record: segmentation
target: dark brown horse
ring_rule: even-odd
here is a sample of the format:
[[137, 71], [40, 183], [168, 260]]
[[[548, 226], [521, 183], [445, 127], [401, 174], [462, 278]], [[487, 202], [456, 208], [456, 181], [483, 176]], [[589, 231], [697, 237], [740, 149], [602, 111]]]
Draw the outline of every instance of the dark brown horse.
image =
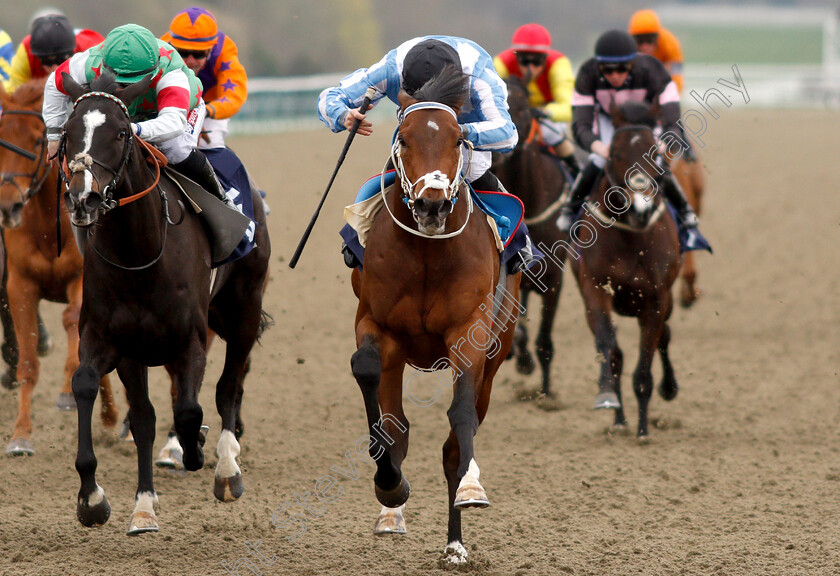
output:
[[[412, 96], [402, 93], [399, 100], [403, 116], [391, 155], [399, 176], [396, 184], [384, 192], [384, 209], [379, 212], [368, 234], [363, 272], [353, 271], [352, 284], [359, 301], [355, 323], [357, 350], [351, 358], [352, 371], [362, 391], [370, 432], [370, 455], [376, 460], [375, 491], [382, 508], [375, 533], [405, 532], [402, 508], [411, 490], [400, 468], [408, 450], [408, 422], [402, 406], [403, 372], [406, 364], [425, 369], [452, 369], [453, 399], [448, 413], [451, 432], [443, 447], [443, 464], [449, 491], [449, 518], [446, 560], [456, 563], [465, 562], [467, 553], [462, 544], [461, 508], [489, 506], [486, 494], [479, 481], [479, 469], [474, 457], [473, 438], [489, 406], [492, 380], [511, 345], [516, 315], [511, 311], [519, 292], [520, 274], [506, 277], [505, 286], [497, 287], [500, 275], [499, 257], [490, 226], [473, 204], [461, 177], [462, 137], [456, 114], [469, 93], [467, 79], [459, 69], [449, 67]], [[501, 304], [493, 307], [494, 291]]]
[[[494, 162], [494, 172], [506, 188], [521, 199], [525, 208], [525, 221], [534, 242], [542, 252], [550, 252], [564, 237], [555, 224], [561, 203], [560, 198], [568, 183], [566, 174], [554, 159], [544, 152], [539, 140], [539, 126], [531, 111], [527, 88], [528, 79], [523, 80], [516, 76], [507, 79], [509, 112], [519, 134], [519, 139], [515, 150]], [[541, 318], [535, 342], [537, 356], [542, 372], [542, 393], [548, 396], [552, 395], [550, 369], [554, 351], [551, 333], [559, 304], [564, 268], [551, 259], [543, 259], [534, 264], [523, 276], [521, 305], [526, 307], [530, 293], [536, 292], [541, 295], [542, 307]], [[536, 368], [529, 349], [525, 315], [518, 320], [514, 341], [517, 371], [529, 375]]]
[[[0, 89], [0, 100], [3, 110], [0, 119], [0, 138], [18, 149], [0, 148], [0, 223], [3, 227], [7, 254], [7, 291], [19, 352], [16, 381], [21, 385], [17, 418], [11, 440], [6, 450], [6, 454], [32, 454], [34, 450], [32, 445], [31, 398], [39, 377], [37, 307], [42, 299], [68, 304], [62, 317], [68, 341], [63, 386], [57, 403], [60, 409], [74, 408], [71, 384], [72, 376], [78, 366], [78, 327], [82, 298], [82, 259], [73, 237], [67, 211], [62, 209], [58, 213], [61, 229], [60, 243], [56, 230], [57, 208], [55, 194], [58, 174], [57, 165], [48, 165], [46, 156], [45, 127], [40, 113], [45, 80], [29, 81], [9, 96]], [[107, 375], [103, 375], [101, 382], [103, 397], [101, 412], [103, 424], [113, 428], [117, 414]]]
[[657, 112], [640, 103], [629, 102], [619, 108], [614, 105], [611, 114], [615, 130], [605, 172], [586, 205], [583, 217], [569, 232], [580, 250], [581, 258], [570, 258], [584, 302], [587, 320], [594, 335], [601, 362], [601, 372], [595, 409], [615, 409], [615, 426], [626, 426], [620, 383], [623, 361], [611, 316], [612, 312], [637, 318], [641, 330], [639, 359], [633, 375], [633, 387], [639, 406], [638, 437], [648, 436], [648, 406], [653, 387], [651, 367], [655, 352], [659, 350], [663, 368], [663, 378], [658, 389], [664, 399], [671, 400], [677, 395], [678, 387], [668, 353], [670, 330], [667, 324], [673, 305], [671, 289], [678, 273], [680, 256], [676, 225], [666, 209], [663, 197], [654, 178], [633, 165], [647, 166], [642, 156], [656, 144], [651, 127]]
[[85, 89], [64, 74], [64, 85], [75, 104], [65, 126], [61, 149], [70, 175], [66, 199], [73, 223], [85, 233], [84, 294], [80, 325], [80, 366], [73, 378], [73, 392], [78, 406], [79, 440], [76, 467], [82, 480], [77, 502], [77, 516], [84, 526], [102, 525], [109, 518], [110, 506], [95, 478], [96, 461], [91, 440], [91, 409], [97, 393], [97, 379], [115, 368], [127, 391], [131, 429], [137, 448], [139, 480], [128, 534], [157, 531], [157, 496], [154, 489], [152, 455], [156, 416], [148, 395], [147, 367], [164, 365], [172, 376], [177, 393], [174, 408], [175, 429], [184, 451], [183, 463], [187, 470], [198, 470], [205, 464], [200, 431], [204, 413], [197, 400], [205, 370], [208, 328], [227, 342], [224, 369], [216, 388], [216, 405], [222, 421], [214, 488], [216, 498], [227, 501], [237, 499], [244, 489], [237, 461], [240, 449], [236, 433], [246, 363], [261, 328], [261, 304], [270, 248], [261, 201], [255, 196], [257, 246], [244, 258], [211, 271], [211, 246], [199, 217], [184, 207], [178, 187], [147, 162], [148, 154], [156, 152], [133, 136], [125, 101], [131, 102], [148, 88], [150, 77], [121, 89], [106, 72]]

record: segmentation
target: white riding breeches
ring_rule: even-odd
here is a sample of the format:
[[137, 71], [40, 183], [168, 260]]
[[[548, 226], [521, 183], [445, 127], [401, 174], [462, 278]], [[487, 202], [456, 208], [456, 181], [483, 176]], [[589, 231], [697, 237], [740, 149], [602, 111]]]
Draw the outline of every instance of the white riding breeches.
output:
[[189, 112], [187, 116], [187, 124], [183, 132], [178, 136], [159, 144], [158, 147], [164, 154], [171, 164], [176, 164], [184, 161], [197, 146], [200, 130], [206, 115], [206, 110], [204, 101], [200, 100], [198, 106]]

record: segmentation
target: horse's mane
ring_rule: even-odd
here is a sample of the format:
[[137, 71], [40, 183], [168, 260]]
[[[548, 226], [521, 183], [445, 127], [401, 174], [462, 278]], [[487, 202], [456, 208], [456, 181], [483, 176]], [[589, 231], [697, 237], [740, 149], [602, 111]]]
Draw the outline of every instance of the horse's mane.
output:
[[116, 77], [113, 71], [103, 66], [100, 75], [94, 78], [90, 83], [90, 91], [105, 92], [113, 95], [119, 87], [116, 81]]
[[414, 99], [421, 101], [438, 102], [454, 108], [461, 108], [469, 93], [469, 76], [462, 71], [459, 67], [449, 64], [437, 75], [429, 80], [411, 95]]
[[650, 116], [650, 106], [644, 102], [628, 101], [619, 106], [619, 110], [622, 116], [631, 124], [637, 124], [654, 127], [657, 119]]
[[39, 104], [43, 97], [46, 78], [40, 78], [26, 82], [18, 88], [9, 96], [10, 102], [25, 108], [30, 108]]

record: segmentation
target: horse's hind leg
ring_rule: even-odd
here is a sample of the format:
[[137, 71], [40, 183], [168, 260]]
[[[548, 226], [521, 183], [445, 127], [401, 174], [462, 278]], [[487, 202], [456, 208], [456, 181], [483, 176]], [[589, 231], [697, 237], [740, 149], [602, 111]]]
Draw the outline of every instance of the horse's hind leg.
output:
[[615, 420], [615, 425], [623, 425], [625, 421], [620, 394], [619, 382], [623, 363], [623, 354], [618, 346], [615, 329], [612, 323], [610, 315], [612, 307], [611, 296], [600, 287], [591, 282], [581, 283], [581, 291], [586, 307], [586, 315], [589, 326], [595, 337], [596, 349], [600, 358], [601, 372], [598, 384], [598, 394], [592, 409], [616, 409]]
[[242, 395], [246, 363], [256, 336], [255, 331], [250, 339], [227, 338], [226, 356], [224, 369], [216, 388], [216, 405], [222, 421], [222, 431], [217, 446], [218, 463], [215, 470], [214, 495], [218, 500], [227, 502], [236, 500], [243, 494], [245, 489], [241, 475], [241, 471], [236, 461], [240, 453], [240, 447], [236, 434], [236, 427]]
[[562, 275], [559, 281], [553, 281], [549, 291], [543, 295], [542, 302], [543, 302], [539, 332], [535, 342], [538, 359], [542, 370], [542, 393], [549, 398], [552, 394], [550, 388], [551, 377], [550, 368], [554, 353], [554, 348], [551, 335], [557, 310], [559, 305], [559, 298], [562, 279]]
[[[382, 505], [389, 508], [397, 508], [406, 502], [410, 493], [410, 486], [400, 470], [400, 465], [407, 452], [408, 440], [408, 423], [400, 405], [402, 390], [401, 377], [404, 366], [396, 344], [383, 337], [377, 342], [373, 335], [379, 332], [371, 321], [362, 320], [357, 327], [358, 350], [351, 356], [351, 369], [362, 393], [370, 435], [369, 455], [376, 460], [377, 470], [374, 477], [375, 491], [377, 498]], [[380, 398], [387, 407], [397, 414], [386, 412], [380, 416]]]
[[146, 367], [125, 359], [117, 367], [119, 376], [125, 387], [129, 405], [130, 425], [137, 449], [138, 475], [138, 482], [135, 500], [135, 507], [129, 521], [128, 535], [135, 535], [147, 532], [158, 532], [156, 512], [159, 500], [154, 489], [152, 458], [156, 419], [154, 408], [148, 396], [148, 371]]
[[4, 336], [4, 340], [1, 347], [3, 360], [7, 365], [7, 369], [0, 377], [0, 383], [4, 388], [13, 389], [16, 383], [16, 371], [18, 363], [19, 352], [18, 345], [14, 330], [14, 326], [9, 304], [6, 286], [6, 276], [4, 275], [0, 289], [0, 321], [2, 324]]
[[536, 365], [528, 349], [527, 316], [527, 300], [531, 290], [523, 289], [521, 293], [521, 306], [526, 309], [525, 313], [520, 314], [515, 326], [514, 337], [514, 344], [516, 360], [516, 369], [520, 374], [527, 375], [532, 374], [536, 367]]

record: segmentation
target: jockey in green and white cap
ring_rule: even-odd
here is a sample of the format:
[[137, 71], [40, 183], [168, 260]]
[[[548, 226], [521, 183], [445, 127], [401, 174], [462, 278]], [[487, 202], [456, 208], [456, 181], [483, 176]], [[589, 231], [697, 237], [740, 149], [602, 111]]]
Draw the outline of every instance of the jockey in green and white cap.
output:
[[196, 148], [205, 114], [201, 82], [187, 66], [175, 48], [154, 36], [147, 28], [134, 24], [128, 24], [113, 29], [102, 43], [74, 56], [59, 66], [46, 83], [42, 113], [47, 129], [48, 150], [51, 157], [57, 149], [62, 127], [69, 116], [73, 105], [63, 85], [63, 73], [67, 74], [80, 84], [89, 83], [106, 69], [115, 75], [116, 83], [130, 84], [151, 76], [148, 91], [127, 105], [135, 134], [160, 148], [174, 168], [187, 175], [225, 202], [227, 198], [222, 190], [206, 157]]

